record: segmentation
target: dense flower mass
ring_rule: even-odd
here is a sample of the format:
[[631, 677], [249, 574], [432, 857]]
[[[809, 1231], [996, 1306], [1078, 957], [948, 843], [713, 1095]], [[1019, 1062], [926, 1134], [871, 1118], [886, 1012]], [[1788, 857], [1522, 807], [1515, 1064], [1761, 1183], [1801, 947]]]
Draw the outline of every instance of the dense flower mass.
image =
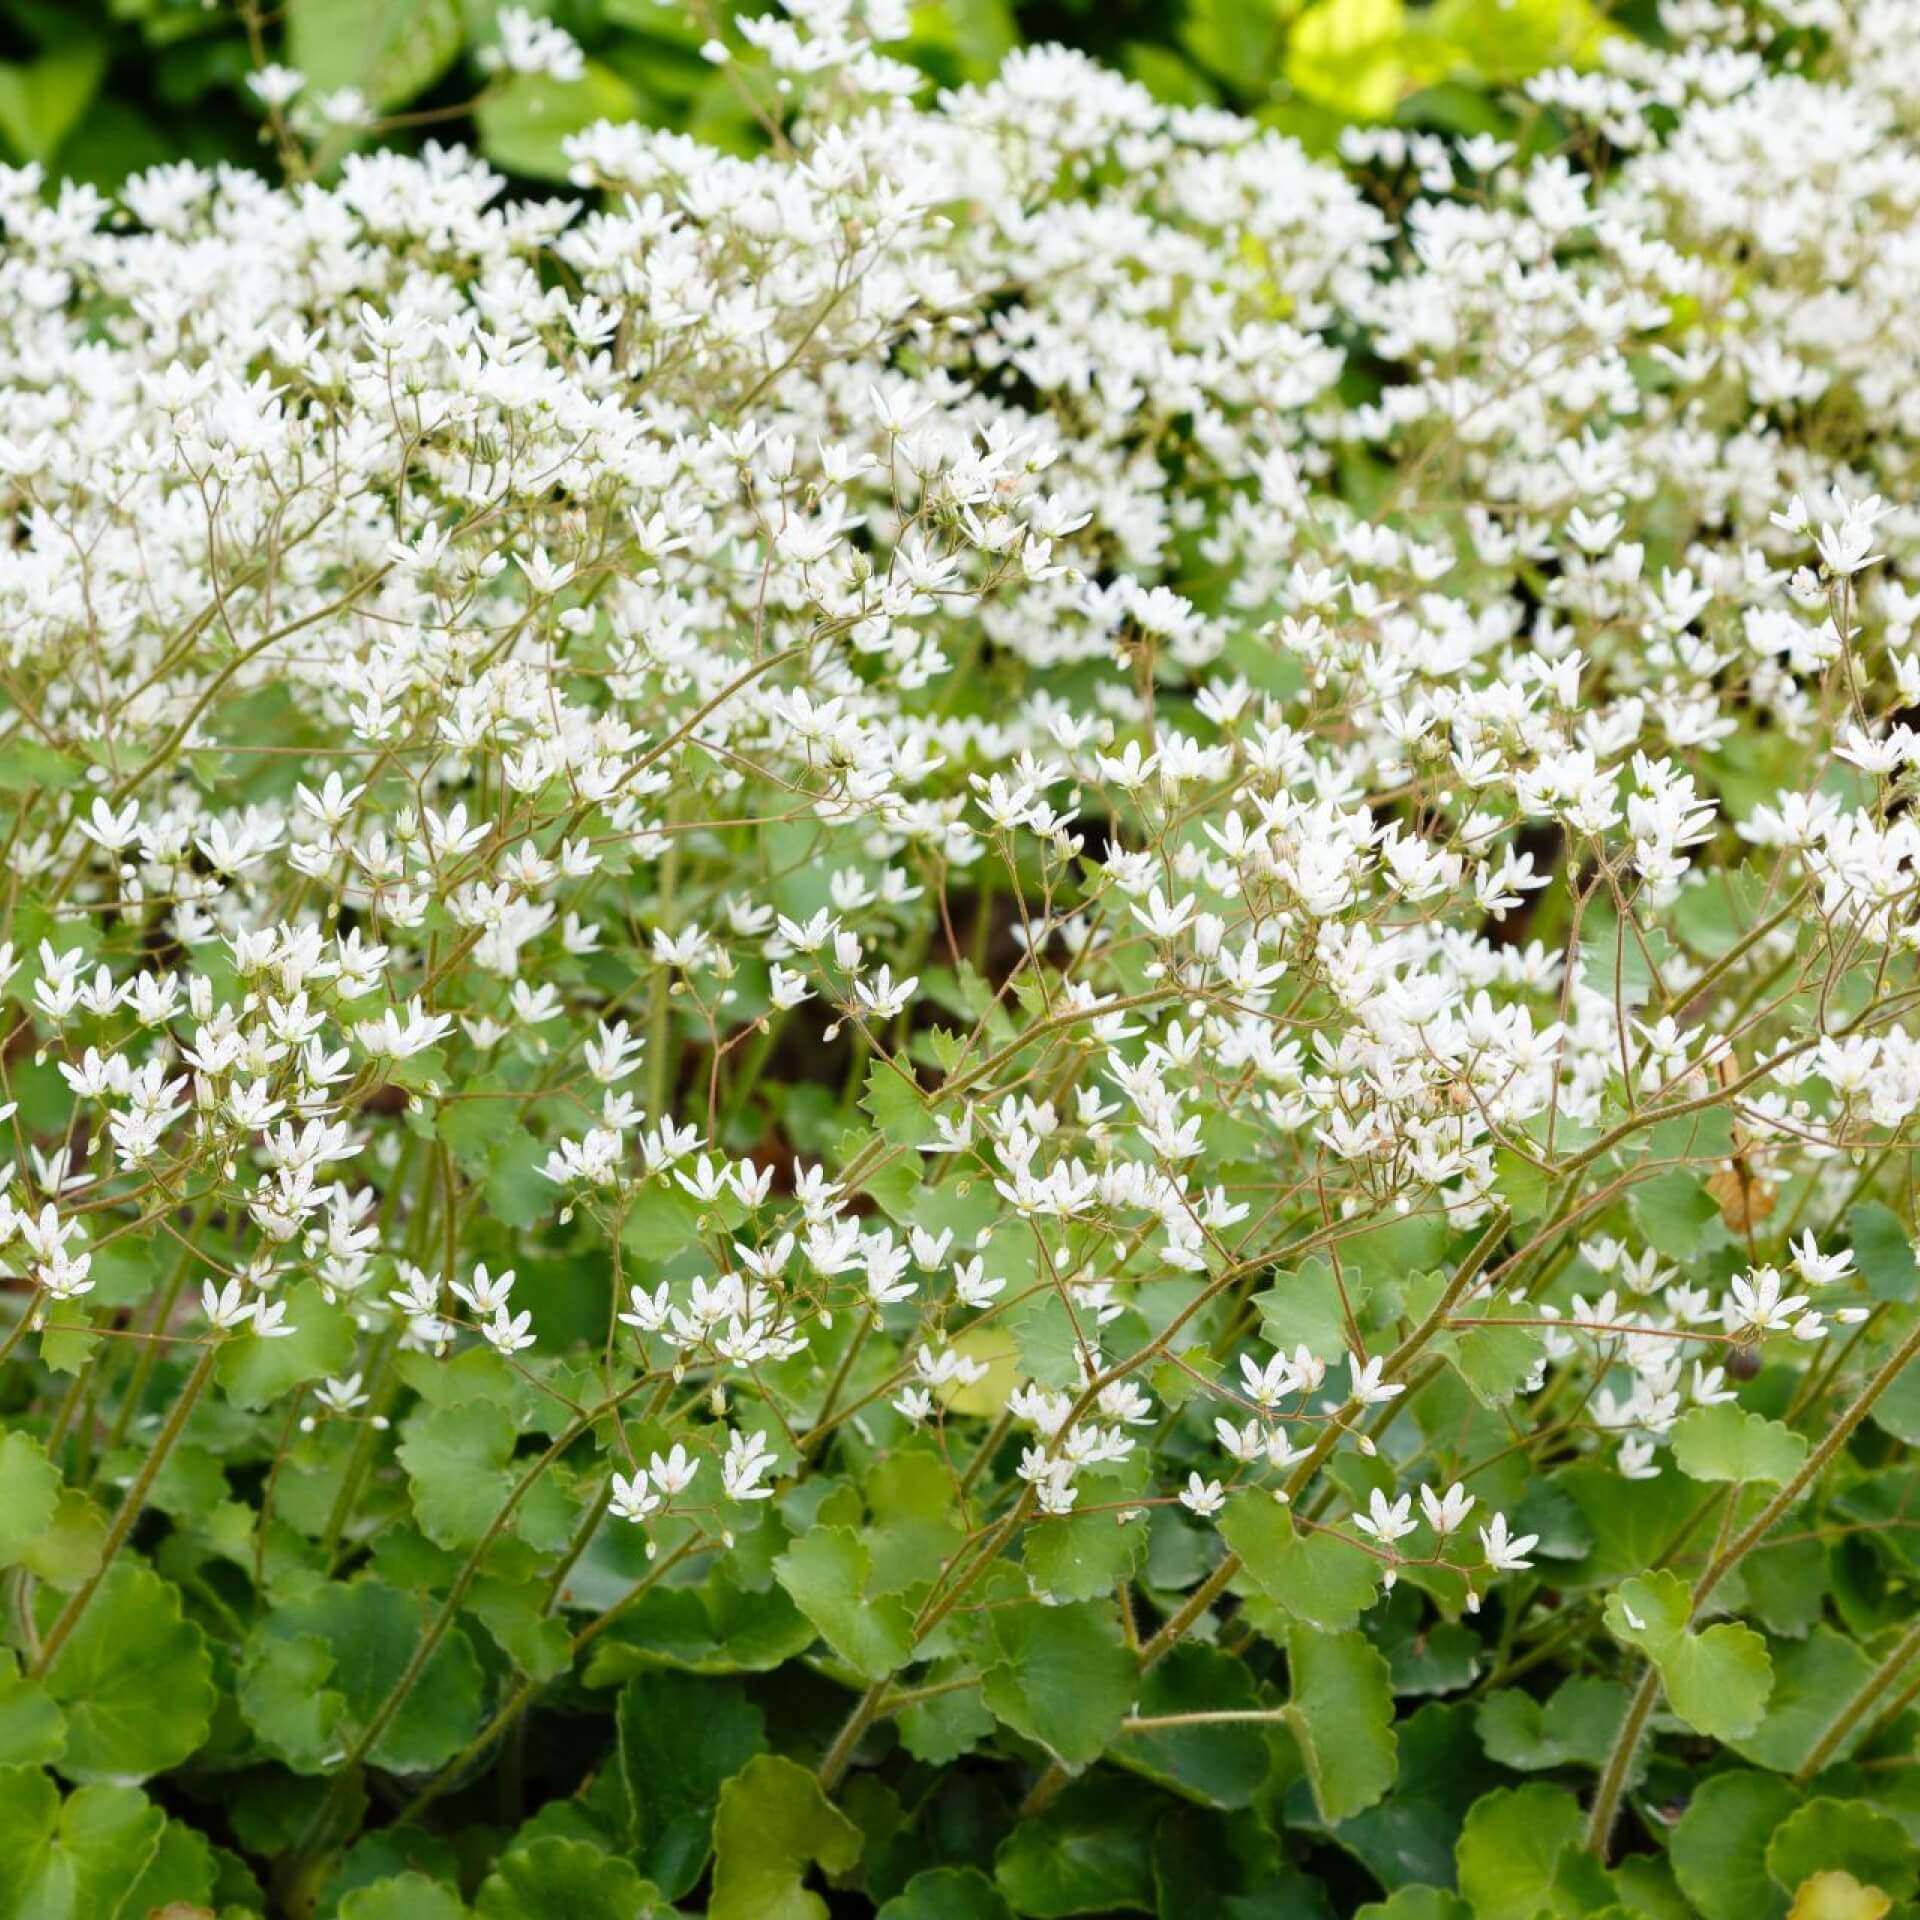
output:
[[[1350, 130], [1337, 159], [1044, 47], [939, 100], [887, 52], [905, 8], [798, 2], [748, 35], [770, 138], [752, 159], [626, 123], [576, 136], [574, 201], [516, 201], [466, 153], [354, 153], [324, 185], [168, 165], [101, 194], [0, 172], [5, 1090], [3, 1564], [22, 1685], [57, 1713], [131, 1639], [134, 1722], [86, 1713], [16, 1749], [23, 1806], [176, 1770], [298, 1911], [410, 1864], [381, 1823], [432, 1824], [531, 1715], [625, 1684], [618, 1767], [547, 1803], [486, 1884], [560, 1875], [569, 1848], [688, 1899], [719, 1836], [709, 1911], [745, 1917], [817, 1861], [880, 1904], [926, 1862], [887, 1853], [907, 1775], [1010, 1756], [1027, 1818], [937, 1857], [1029, 1915], [1139, 1906], [1120, 1865], [1092, 1906], [1053, 1904], [1076, 1825], [1182, 1794], [1232, 1831], [1281, 1799], [1372, 1897], [1454, 1877], [1453, 1838], [1403, 1854], [1364, 1821], [1395, 1781], [1394, 1694], [1478, 1691], [1484, 1778], [1457, 1870], [1473, 1913], [1728, 1911], [1654, 1812], [1681, 1767], [1648, 1728], [1730, 1743], [1770, 1832], [1863, 1743], [1905, 1736], [1901, 1612], [1855, 1533], [1897, 1500], [1869, 1471], [1914, 1439], [1910, 1149], [1919, 1097], [1920, 9], [1670, 0], [1664, 35], [1527, 83], [1527, 141]], [[785, 1666], [779, 1757], [735, 1694], [691, 1837], [646, 1811], [660, 1723]], [[502, 62], [566, 78], [578, 54], [550, 22], [515, 19]], [[1218, 1897], [1309, 1900], [1266, 1837]], [[1594, 1654], [1558, 1720], [1528, 1692], [1585, 1622]], [[773, 1884], [742, 1863], [768, 1806], [809, 1836]], [[1458, 1703], [1400, 1722], [1399, 1755], [1474, 1735]], [[1552, 1832], [1541, 1887], [1497, 1893], [1528, 1829]], [[1910, 1893], [1814, 1835], [1793, 1863]], [[1827, 1793], [1911, 1843], [1858, 1767]], [[176, 1894], [245, 1910], [242, 1864]]]

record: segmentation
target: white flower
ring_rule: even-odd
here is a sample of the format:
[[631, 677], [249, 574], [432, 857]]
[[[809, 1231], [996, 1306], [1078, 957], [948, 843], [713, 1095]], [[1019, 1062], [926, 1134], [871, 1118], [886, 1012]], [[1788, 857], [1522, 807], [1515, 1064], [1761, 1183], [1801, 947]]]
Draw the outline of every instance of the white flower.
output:
[[1379, 1355], [1363, 1363], [1350, 1351], [1347, 1357], [1352, 1378], [1350, 1400], [1361, 1405], [1381, 1404], [1405, 1392], [1404, 1383], [1383, 1384], [1380, 1378], [1384, 1360]]
[[1417, 1523], [1410, 1518], [1411, 1495], [1401, 1495], [1390, 1504], [1379, 1489], [1371, 1490], [1368, 1513], [1354, 1515], [1354, 1525], [1386, 1546], [1416, 1530]]
[[1494, 1513], [1490, 1525], [1478, 1530], [1489, 1566], [1500, 1571], [1524, 1571], [1533, 1564], [1526, 1556], [1538, 1543], [1539, 1535], [1510, 1536], [1507, 1521], [1503, 1514]]
[[1198, 1472], [1192, 1472], [1178, 1496], [1180, 1503], [1193, 1513], [1203, 1517], [1212, 1515], [1224, 1505], [1226, 1496], [1219, 1480], [1204, 1480]]
[[1457, 1530], [1465, 1521], [1475, 1504], [1475, 1499], [1457, 1481], [1439, 1496], [1431, 1486], [1422, 1486], [1420, 1490], [1421, 1505], [1428, 1521], [1436, 1533], [1445, 1536]]

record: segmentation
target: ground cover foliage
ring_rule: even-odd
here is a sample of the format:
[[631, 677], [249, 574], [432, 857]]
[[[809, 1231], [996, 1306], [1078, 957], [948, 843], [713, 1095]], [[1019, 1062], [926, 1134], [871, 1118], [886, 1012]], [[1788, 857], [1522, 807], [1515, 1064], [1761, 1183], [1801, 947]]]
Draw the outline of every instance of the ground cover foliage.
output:
[[[936, 94], [904, 9], [804, 5], [695, 47], [756, 132], [734, 148], [618, 117], [565, 136], [569, 199], [523, 195], [466, 150], [342, 145], [298, 72], [268, 61], [248, 89], [287, 179], [169, 163], [102, 192], [31, 168], [0, 173], [4, 925], [0, 1350], [0, 1917], [279, 1914], [337, 1920], [1362, 1915], [1371, 1920], [1879, 1920], [1920, 1889], [1914, 1444], [1920, 1443], [1920, 1266], [1913, 1247], [1920, 525], [1914, 495], [1920, 8], [1672, 4], [1647, 36], [1600, 30], [1488, 94], [1497, 129], [1351, 125], [1333, 150], [1048, 46]], [[588, 56], [549, 18], [498, 19], [496, 74], [569, 85]], [[1382, 44], [1359, 28], [1322, 52], [1357, 88]]]

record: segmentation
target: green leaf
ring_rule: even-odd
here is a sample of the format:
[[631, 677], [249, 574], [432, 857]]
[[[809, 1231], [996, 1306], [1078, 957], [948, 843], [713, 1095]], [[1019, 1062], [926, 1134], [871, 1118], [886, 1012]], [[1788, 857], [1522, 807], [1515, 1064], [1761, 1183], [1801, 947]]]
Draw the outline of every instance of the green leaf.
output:
[[1898, 1216], [1878, 1202], [1866, 1202], [1851, 1209], [1846, 1219], [1857, 1266], [1873, 1298], [1880, 1301], [1913, 1301], [1920, 1290], [1920, 1263], [1916, 1259], [1913, 1243]]
[[[405, 1595], [373, 1579], [323, 1585], [298, 1601], [275, 1609], [253, 1630], [242, 1653], [237, 1690], [242, 1714], [266, 1747], [298, 1773], [322, 1773], [335, 1755], [355, 1743], [408, 1668], [425, 1627], [428, 1602]], [[471, 1644], [457, 1624], [443, 1636], [370, 1752], [374, 1763], [394, 1772], [421, 1772], [446, 1763], [479, 1728], [482, 1675]]]
[[1295, 1271], [1276, 1274], [1274, 1284], [1254, 1297], [1253, 1303], [1260, 1313], [1264, 1341], [1289, 1355], [1302, 1344], [1320, 1360], [1331, 1363], [1342, 1360], [1348, 1348], [1348, 1305], [1356, 1315], [1368, 1298], [1368, 1288], [1356, 1279], [1347, 1280], [1345, 1304], [1342, 1298], [1342, 1284], [1329, 1261], [1311, 1257]]
[[65, 1488], [61, 1492], [49, 1525], [23, 1547], [22, 1562], [43, 1584], [68, 1593], [82, 1585], [99, 1566], [107, 1530], [107, 1521], [96, 1504], [78, 1489]]
[[1013, 1338], [1021, 1372], [1039, 1384], [1056, 1389], [1070, 1388], [1081, 1376], [1080, 1350], [1073, 1315], [1058, 1289], [1050, 1289], [1036, 1294], [1009, 1311], [1004, 1322]]
[[240, 1407], [255, 1411], [278, 1404], [296, 1386], [350, 1370], [358, 1343], [351, 1315], [344, 1305], [327, 1303], [317, 1283], [299, 1280], [285, 1290], [286, 1323], [295, 1330], [291, 1335], [269, 1339], [246, 1336], [227, 1340], [216, 1363], [216, 1375], [229, 1401]]
[[1518, 1771], [1540, 1771], [1572, 1763], [1598, 1768], [1603, 1765], [1628, 1704], [1628, 1689], [1620, 1683], [1589, 1676], [1576, 1676], [1565, 1681], [1544, 1704], [1518, 1688], [1499, 1689], [1483, 1698], [1476, 1713], [1476, 1729], [1489, 1758]]
[[129, 1556], [112, 1565], [43, 1676], [46, 1692], [64, 1711], [68, 1736], [59, 1769], [71, 1779], [129, 1781], [161, 1772], [189, 1757], [207, 1738], [217, 1697], [211, 1657], [201, 1628], [183, 1618], [180, 1593], [173, 1585]]
[[1450, 1362], [1481, 1405], [1494, 1409], [1511, 1403], [1535, 1370], [1543, 1349], [1542, 1337], [1531, 1328], [1495, 1325], [1474, 1329], [1470, 1324], [1473, 1319], [1513, 1314], [1514, 1308], [1503, 1299], [1468, 1304], [1456, 1310], [1452, 1327], [1435, 1342], [1435, 1350]]
[[876, 1059], [869, 1068], [860, 1105], [874, 1120], [884, 1138], [895, 1146], [916, 1147], [937, 1137], [938, 1131], [925, 1097], [914, 1078], [910, 1066]]
[[456, 1405], [418, 1409], [408, 1420], [396, 1454], [408, 1475], [414, 1512], [423, 1532], [432, 1543], [450, 1549], [473, 1547], [485, 1536], [500, 1508], [517, 1436], [517, 1426], [509, 1410], [495, 1402], [475, 1400]]
[[1458, 1895], [1436, 1887], [1420, 1885], [1400, 1888], [1385, 1902], [1371, 1902], [1357, 1908], [1355, 1920], [1474, 1920], [1473, 1909]]
[[[1581, 67], [1592, 65], [1610, 28], [1586, 0], [1439, 0], [1427, 18], [1427, 31], [1464, 53], [1478, 77], [1514, 85], [1550, 66], [1569, 64]], [[1682, 897], [1691, 900], [1713, 893], [1712, 881]], [[1750, 908], [1742, 928], [1758, 917], [1745, 897], [1739, 903]], [[1741, 869], [1726, 878], [1734, 882], [1747, 877]], [[1717, 957], [1718, 948], [1709, 946], [1706, 951]]]
[[218, 1869], [212, 1845], [199, 1831], [174, 1818], [164, 1824], [158, 1845], [124, 1901], [120, 1920], [150, 1920], [157, 1912], [162, 1920], [177, 1920], [181, 1909], [199, 1911], [213, 1906]]
[[1800, 1795], [1786, 1780], [1768, 1775], [1741, 1771], [1713, 1775], [1699, 1784], [1674, 1829], [1668, 1850], [1680, 1888], [1708, 1920], [1782, 1920], [1788, 1899], [1767, 1875], [1765, 1859], [1768, 1840], [1800, 1803]]
[[1818, 1872], [1843, 1871], [1899, 1901], [1913, 1895], [1920, 1880], [1915, 1847], [1900, 1821], [1864, 1801], [1822, 1797], [1807, 1802], [1780, 1823], [1766, 1847], [1766, 1871], [1778, 1886], [1791, 1893]]
[[1477, 1801], [1469, 1812], [1456, 1846], [1457, 1881], [1477, 1920], [1538, 1920], [1541, 1915], [1577, 1914], [1605, 1905], [1611, 1897], [1603, 1868], [1583, 1848], [1585, 1821], [1578, 1802], [1569, 1793], [1541, 1782], [1498, 1790]]
[[528, 1841], [517, 1841], [497, 1862], [478, 1892], [473, 1909], [477, 1920], [636, 1920], [654, 1910], [659, 1894], [628, 1861], [583, 1840], [543, 1834]]
[[1746, 1626], [1723, 1622], [1696, 1633], [1688, 1625], [1692, 1598], [1687, 1584], [1671, 1571], [1661, 1570], [1626, 1581], [1607, 1598], [1603, 1617], [1615, 1637], [1647, 1654], [1659, 1670], [1669, 1707], [1695, 1730], [1725, 1741], [1751, 1734], [1759, 1725], [1772, 1687], [1772, 1668], [1763, 1637]]
[[602, 120], [622, 122], [645, 117], [639, 95], [621, 76], [602, 63], [589, 60], [579, 81], [558, 81], [544, 75], [512, 73], [491, 88], [475, 112], [485, 157], [508, 170], [541, 179], [565, 181], [570, 165], [562, 149], [565, 139]]
[[1352, 119], [1383, 119], [1393, 111], [1406, 81], [1401, 49], [1406, 29], [1402, 0], [1319, 0], [1296, 19], [1287, 37], [1285, 77], [1294, 89]]
[[349, 87], [358, 89], [376, 110], [388, 110], [410, 101], [428, 89], [458, 56], [464, 37], [459, 0], [288, 0], [286, 23], [289, 62], [306, 76], [309, 91], [326, 92]]
[[[1775, 1657], [1775, 1683], [1764, 1719], [1752, 1734], [1731, 1743], [1740, 1754], [1757, 1765], [1789, 1775], [1800, 1767], [1847, 1701], [1856, 1696], [1873, 1672], [1873, 1662], [1857, 1643], [1823, 1625], [1817, 1625], [1802, 1644], [1785, 1646]], [[1832, 1759], [1844, 1760], [1864, 1728], [1859, 1726], [1842, 1741]]]
[[1697, 1175], [1677, 1170], [1643, 1182], [1631, 1189], [1628, 1208], [1644, 1236], [1659, 1252], [1685, 1266], [1690, 1265], [1710, 1239], [1709, 1229], [1720, 1224], [1720, 1208]]
[[337, 1907], [337, 1920], [465, 1920], [468, 1910], [456, 1891], [443, 1882], [416, 1871], [408, 1871], [350, 1891]]
[[95, 98], [107, 67], [108, 54], [105, 42], [78, 33], [27, 64], [0, 63], [0, 131], [20, 161], [49, 162]]
[[747, 1699], [737, 1682], [697, 1677], [665, 1669], [636, 1676], [622, 1689], [617, 1708], [619, 1765], [633, 1813], [638, 1865], [668, 1900], [680, 1898], [696, 1884], [711, 1852], [714, 1815], [722, 1786], [765, 1746], [762, 1712]]
[[1219, 1519], [1219, 1532], [1245, 1564], [1245, 1571], [1264, 1597], [1293, 1621], [1335, 1633], [1350, 1628], [1373, 1602], [1378, 1588], [1379, 1563], [1362, 1549], [1328, 1530], [1300, 1535], [1288, 1507], [1266, 1493], [1249, 1490], [1231, 1500]]
[[[1256, 1721], [1183, 1727], [1131, 1734], [1116, 1755], [1130, 1767], [1203, 1804], [1229, 1809], [1248, 1806], [1268, 1775], [1273, 1755], [1265, 1731]], [[1181, 1645], [1148, 1671], [1141, 1683], [1137, 1709], [1141, 1717], [1210, 1712], [1258, 1713], [1262, 1704], [1245, 1663], [1217, 1650], [1197, 1645]]]
[[1011, 1911], [991, 1881], [974, 1868], [943, 1867], [915, 1874], [899, 1894], [886, 1901], [878, 1910], [874, 1920], [1012, 1920]]
[[[976, 1685], [939, 1694], [903, 1709], [894, 1719], [903, 1746], [914, 1758], [935, 1766], [944, 1766], [971, 1750], [992, 1731], [995, 1722]], [[955, 1663], [937, 1663], [928, 1671], [927, 1684], [931, 1686], [965, 1677]]]
[[1022, 1560], [1037, 1591], [1062, 1601], [1089, 1600], [1112, 1592], [1118, 1583], [1135, 1575], [1147, 1549], [1148, 1531], [1145, 1516], [1135, 1516], [1118, 1525], [1113, 1513], [1091, 1513], [1046, 1518], [1031, 1526], [1022, 1537]]
[[1300, 1748], [1315, 1802], [1322, 1819], [1332, 1825], [1378, 1803], [1392, 1787], [1398, 1767], [1390, 1671], [1387, 1661], [1364, 1635], [1356, 1631], [1329, 1633], [1302, 1626], [1292, 1629], [1287, 1640], [1291, 1685], [1288, 1720]]
[[995, 1854], [995, 1883], [1014, 1912], [1033, 1920], [1053, 1920], [1059, 1916], [1151, 1911], [1154, 1905], [1151, 1848], [1153, 1795], [1142, 1787], [1136, 1795], [1120, 1791], [1104, 1776], [1073, 1785], [1039, 1817], [1018, 1820]]
[[11, 1920], [113, 1920], [160, 1845], [166, 1817], [135, 1788], [109, 1785], [85, 1786], [63, 1802], [52, 1780], [36, 1769], [0, 1769], [0, 1914]]
[[784, 1589], [838, 1655], [869, 1681], [882, 1679], [905, 1663], [912, 1651], [914, 1610], [899, 1595], [869, 1596], [867, 1591], [870, 1562], [867, 1546], [847, 1528], [816, 1526], [800, 1537], [774, 1563], [774, 1572]]
[[782, 1756], [759, 1755], [721, 1789], [714, 1826], [715, 1865], [707, 1920], [828, 1920], [827, 1903], [802, 1885], [812, 1862], [833, 1873], [848, 1872], [859, 1858], [864, 1843], [859, 1829], [830, 1804], [811, 1771]]
[[19, 1564], [52, 1524], [61, 1494], [60, 1475], [47, 1459], [39, 1442], [18, 1431], [0, 1435], [0, 1569]]
[[1809, 1449], [1806, 1439], [1782, 1424], [1728, 1402], [1690, 1410], [1672, 1428], [1671, 1441], [1676, 1464], [1692, 1479], [1705, 1482], [1761, 1482], [1780, 1486], [1792, 1478], [1804, 1463]]
[[1414, 1884], [1450, 1885], [1454, 1879], [1454, 1848], [1470, 1807], [1500, 1782], [1496, 1773], [1478, 1754], [1472, 1735], [1473, 1710], [1464, 1703], [1430, 1702], [1396, 1724], [1397, 1774], [1393, 1790], [1382, 1802], [1339, 1824], [1339, 1844], [1363, 1864], [1388, 1889]]
[[1112, 1608], [1088, 1603], [1052, 1607], [1036, 1603], [1002, 1607], [992, 1615], [992, 1630], [1002, 1658], [983, 1678], [983, 1699], [1000, 1721], [1050, 1749], [1067, 1767], [1080, 1768], [1098, 1758], [1117, 1734], [1139, 1686], [1138, 1662], [1124, 1644]]
[[58, 1706], [47, 1693], [43, 1681], [22, 1677], [14, 1654], [0, 1648], [0, 1768], [51, 1764], [59, 1759], [66, 1741], [64, 1719]]

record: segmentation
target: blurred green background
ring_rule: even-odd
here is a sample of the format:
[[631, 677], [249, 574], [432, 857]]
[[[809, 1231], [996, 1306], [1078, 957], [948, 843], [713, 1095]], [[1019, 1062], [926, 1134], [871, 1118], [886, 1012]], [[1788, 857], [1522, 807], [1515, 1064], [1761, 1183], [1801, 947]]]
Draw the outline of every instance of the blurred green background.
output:
[[[563, 179], [562, 138], [601, 117], [636, 117], [745, 150], [763, 137], [736, 86], [699, 55], [712, 35], [734, 41], [733, 18], [768, 11], [773, 0], [702, 0], [695, 13], [673, 0], [533, 0], [586, 49], [585, 77], [563, 85], [544, 77], [487, 78], [478, 57], [498, 36], [494, 0], [0, 0], [0, 157], [110, 186], [135, 169], [178, 158], [275, 166], [246, 77], [262, 59], [282, 61], [309, 76], [307, 99], [354, 87], [381, 118], [359, 140], [404, 147], [430, 139], [466, 141], [525, 183]], [[1326, 147], [1350, 121], [1464, 131], [1510, 131], [1511, 84], [1550, 64], [1591, 64], [1606, 33], [1624, 31], [1656, 38], [1651, 0], [1066, 0], [937, 0], [914, 9], [914, 39], [896, 51], [944, 85], [986, 78], [1014, 45], [1055, 40], [1083, 48], [1174, 102], [1229, 105]], [[325, 149], [333, 159], [355, 142], [341, 135]]]

